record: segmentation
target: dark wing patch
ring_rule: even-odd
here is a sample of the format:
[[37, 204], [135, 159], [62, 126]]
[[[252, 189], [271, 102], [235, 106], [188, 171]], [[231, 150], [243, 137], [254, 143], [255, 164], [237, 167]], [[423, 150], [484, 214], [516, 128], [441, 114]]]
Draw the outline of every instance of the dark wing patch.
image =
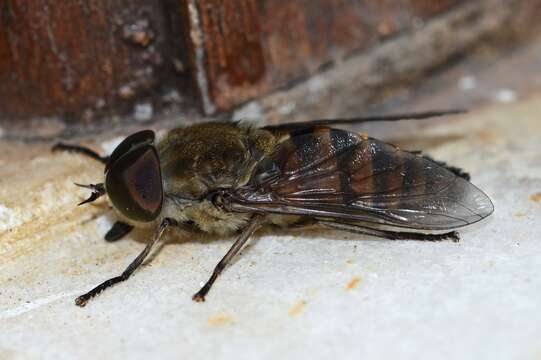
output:
[[237, 211], [255, 211], [312, 216], [367, 222], [420, 230], [448, 230], [474, 223], [492, 214], [493, 206], [489, 198], [472, 184], [431, 160], [399, 149], [391, 145], [347, 131], [318, 127], [311, 132], [294, 136], [280, 144], [274, 153], [259, 164], [250, 183], [233, 193], [231, 208]]

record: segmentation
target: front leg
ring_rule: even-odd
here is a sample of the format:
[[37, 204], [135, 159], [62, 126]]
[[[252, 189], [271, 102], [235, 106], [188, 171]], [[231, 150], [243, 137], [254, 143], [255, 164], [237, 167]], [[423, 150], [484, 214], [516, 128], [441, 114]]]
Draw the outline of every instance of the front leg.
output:
[[71, 152], [81, 154], [91, 158], [100, 162], [106, 165], [110, 157], [106, 156], [102, 156], [90, 148], [78, 145], [64, 144], [66, 143], [59, 142], [53, 146], [51, 150], [54, 152], [59, 151]]
[[116, 221], [107, 233], [105, 234], [104, 239], [109, 242], [113, 242], [118, 240], [130, 233], [133, 228], [133, 226], [122, 222], [120, 221]]
[[120, 282], [126, 281], [142, 263], [149, 253], [152, 248], [161, 238], [164, 232], [168, 226], [175, 224], [175, 221], [170, 219], [164, 219], [158, 228], [150, 241], [149, 241], [144, 249], [129, 265], [120, 275], [109, 279], [103, 282], [88, 292], [75, 299], [75, 303], [77, 306], [84, 307], [88, 301], [106, 289]]

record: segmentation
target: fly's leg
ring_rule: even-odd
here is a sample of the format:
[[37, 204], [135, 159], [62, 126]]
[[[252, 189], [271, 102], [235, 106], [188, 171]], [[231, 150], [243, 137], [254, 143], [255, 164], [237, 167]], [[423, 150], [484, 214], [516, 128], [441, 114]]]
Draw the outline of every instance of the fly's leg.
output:
[[354, 233], [379, 237], [391, 240], [406, 240], [429, 241], [436, 241], [451, 240], [454, 242], [459, 242], [460, 238], [458, 232], [455, 231], [441, 234], [427, 234], [407, 232], [398, 232], [365, 228], [357, 225], [344, 223], [321, 220], [319, 224], [335, 229], [346, 231]]
[[94, 297], [106, 289], [120, 282], [127, 280], [132, 274], [142, 263], [147, 256], [154, 245], [162, 236], [166, 228], [170, 225], [174, 224], [174, 221], [169, 219], [164, 219], [156, 231], [155, 235], [145, 248], [130, 264], [121, 275], [112, 278], [102, 283], [87, 293], [78, 297], [75, 301], [77, 306], [84, 307], [90, 299]]
[[456, 243], [460, 242], [460, 237], [458, 232], [454, 231], [440, 234], [425, 234], [419, 233], [401, 232], [397, 232], [385, 231], [387, 239], [394, 240], [406, 240], [429, 241], [433, 242], [438, 241], [450, 240]]
[[242, 232], [236, 240], [233, 245], [226, 254], [216, 266], [213, 271], [209, 279], [205, 284], [192, 298], [195, 302], [201, 302], [205, 301], [205, 297], [209, 291], [215, 281], [227, 265], [231, 260], [241, 249], [246, 242], [255, 231], [259, 228], [260, 224], [260, 218], [257, 214]]
[[54, 152], [57, 151], [63, 151], [76, 153], [84, 155], [93, 159], [101, 162], [105, 164], [108, 162], [109, 157], [100, 155], [96, 152], [89, 148], [83, 146], [67, 144], [59, 142], [53, 146], [51, 150]]
[[129, 233], [130, 233], [133, 228], [131, 225], [118, 221], [113, 224], [113, 225], [107, 233], [105, 234], [104, 239], [109, 242], [113, 242], [118, 240], [122, 238]]

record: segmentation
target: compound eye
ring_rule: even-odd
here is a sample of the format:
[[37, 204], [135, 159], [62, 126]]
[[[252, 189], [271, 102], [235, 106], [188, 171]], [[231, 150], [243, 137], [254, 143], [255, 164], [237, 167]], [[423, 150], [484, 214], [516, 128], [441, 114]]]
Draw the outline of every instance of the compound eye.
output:
[[108, 196], [116, 209], [129, 219], [141, 222], [150, 222], [156, 219], [160, 213], [163, 201], [163, 189], [159, 159], [155, 148], [151, 145], [144, 145], [130, 151], [121, 157], [116, 159], [107, 173], [105, 184]]
[[118, 145], [110, 156], [108, 161], [105, 167], [105, 173], [107, 173], [116, 161], [121, 157], [129, 152], [136, 147], [147, 144], [152, 144], [155, 138], [155, 133], [151, 130], [144, 130], [133, 134], [129, 136], [125, 139]]

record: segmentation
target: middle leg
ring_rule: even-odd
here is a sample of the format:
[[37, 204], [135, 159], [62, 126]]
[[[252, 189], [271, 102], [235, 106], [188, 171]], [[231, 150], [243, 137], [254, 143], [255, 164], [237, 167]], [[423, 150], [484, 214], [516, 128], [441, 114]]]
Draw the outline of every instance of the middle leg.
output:
[[192, 298], [195, 302], [201, 302], [205, 301], [205, 297], [209, 291], [216, 279], [231, 260], [241, 249], [246, 242], [250, 237], [261, 225], [261, 218], [259, 215], [255, 215], [252, 219], [248, 225], [242, 232], [236, 240], [233, 245], [226, 254], [216, 266], [208, 281], [205, 284]]

